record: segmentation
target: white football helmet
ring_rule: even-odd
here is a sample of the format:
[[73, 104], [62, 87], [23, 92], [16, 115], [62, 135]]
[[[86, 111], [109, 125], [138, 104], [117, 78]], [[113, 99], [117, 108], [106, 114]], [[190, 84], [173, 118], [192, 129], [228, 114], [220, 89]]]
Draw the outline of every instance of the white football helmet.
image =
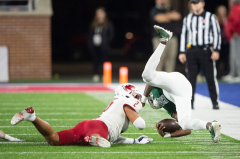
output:
[[138, 91], [137, 87], [135, 85], [128, 83], [124, 83], [126, 84], [122, 84], [118, 86], [115, 90], [115, 94], [114, 97], [117, 98], [123, 97], [128, 98], [133, 98], [137, 99], [141, 101], [141, 98], [142, 96]]

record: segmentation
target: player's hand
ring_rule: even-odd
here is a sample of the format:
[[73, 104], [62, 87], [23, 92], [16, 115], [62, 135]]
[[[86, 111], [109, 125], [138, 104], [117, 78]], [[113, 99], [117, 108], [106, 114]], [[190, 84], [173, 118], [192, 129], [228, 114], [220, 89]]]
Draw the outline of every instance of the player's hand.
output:
[[185, 63], [186, 61], [186, 55], [183, 53], [182, 52], [179, 56], [179, 59], [181, 63]]
[[137, 139], [135, 139], [135, 144], [147, 144], [152, 142], [154, 140], [152, 138], [148, 138], [148, 136], [143, 135], [141, 136]]
[[157, 123], [156, 126], [158, 132], [163, 138], [165, 134], [166, 133], [162, 130], [166, 128], [160, 123]]
[[215, 51], [214, 51], [211, 56], [211, 59], [214, 61], [219, 59], [219, 52]]

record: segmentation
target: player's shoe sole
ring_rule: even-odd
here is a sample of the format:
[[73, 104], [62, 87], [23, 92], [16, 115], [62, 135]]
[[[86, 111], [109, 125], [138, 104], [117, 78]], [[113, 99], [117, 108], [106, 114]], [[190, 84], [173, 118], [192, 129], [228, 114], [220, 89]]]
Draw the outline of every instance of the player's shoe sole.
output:
[[158, 34], [159, 38], [160, 38], [160, 42], [168, 42], [171, 38], [173, 34], [173, 33], [159, 26], [155, 25], [154, 24], [154, 28]]
[[95, 146], [108, 148], [112, 146], [111, 145], [109, 141], [104, 138], [100, 137], [90, 136], [86, 136], [84, 139], [87, 143], [88, 141], [90, 145]]
[[212, 137], [212, 141], [215, 143], [218, 143], [221, 139], [221, 133], [220, 132], [221, 128], [221, 124], [219, 122], [215, 121], [213, 121], [211, 127], [210, 125], [210, 129], [209, 130]]
[[29, 107], [27, 108], [21, 112], [18, 113], [14, 115], [11, 121], [11, 124], [14, 125], [18, 124], [23, 121], [25, 120], [29, 121], [33, 121], [35, 119], [35, 115], [34, 110], [32, 107]]
[[23, 113], [22, 112], [18, 112], [20, 113], [15, 114], [12, 119], [11, 122], [12, 125], [14, 125], [18, 124], [23, 121], [24, 121]]

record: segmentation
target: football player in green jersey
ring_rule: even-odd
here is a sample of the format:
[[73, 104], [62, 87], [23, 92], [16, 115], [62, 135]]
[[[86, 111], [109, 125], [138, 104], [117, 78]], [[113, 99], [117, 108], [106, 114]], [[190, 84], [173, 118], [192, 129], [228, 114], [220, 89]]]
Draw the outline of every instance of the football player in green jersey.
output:
[[147, 84], [145, 88], [142, 100], [142, 103], [145, 103], [147, 99], [149, 103], [154, 109], [165, 108], [170, 115], [177, 120], [182, 129], [177, 132], [170, 134], [163, 134], [162, 130], [164, 129], [163, 125], [157, 125], [158, 131], [164, 137], [176, 137], [186, 135], [191, 132], [185, 130], [195, 130], [208, 129], [212, 137], [212, 141], [218, 143], [220, 140], [221, 133], [220, 135], [221, 124], [217, 121], [209, 122], [197, 119], [191, 118], [191, 105], [192, 87], [190, 83], [185, 76], [180, 73], [176, 72], [167, 73], [167, 72], [156, 71], [156, 68], [160, 60], [160, 58], [168, 41], [172, 38], [172, 32], [168, 31], [161, 27], [155, 25], [154, 28], [157, 32], [160, 38], [160, 43], [159, 45], [148, 61], [142, 74], [143, 79]]

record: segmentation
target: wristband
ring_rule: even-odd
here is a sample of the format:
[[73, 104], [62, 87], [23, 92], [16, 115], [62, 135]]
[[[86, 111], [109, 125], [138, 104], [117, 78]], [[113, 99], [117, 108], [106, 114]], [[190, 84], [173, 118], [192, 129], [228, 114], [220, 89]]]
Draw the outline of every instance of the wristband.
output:
[[149, 98], [143, 95], [142, 96], [142, 103], [146, 103], [147, 100]]
[[164, 138], [168, 138], [172, 136], [171, 135], [170, 133], [166, 133], [164, 136]]

